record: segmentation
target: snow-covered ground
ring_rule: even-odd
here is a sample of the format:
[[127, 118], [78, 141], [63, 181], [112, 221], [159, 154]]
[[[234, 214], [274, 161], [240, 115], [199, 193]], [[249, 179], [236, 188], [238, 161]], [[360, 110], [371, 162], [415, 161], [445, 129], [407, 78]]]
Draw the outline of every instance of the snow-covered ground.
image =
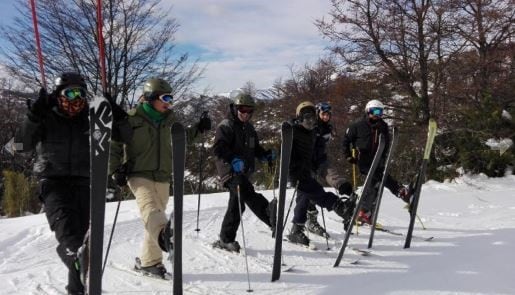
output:
[[[332, 212], [324, 213], [331, 238], [328, 250], [324, 239], [311, 236], [320, 250], [314, 251], [284, 242], [284, 263], [294, 266], [291, 272], [283, 273], [279, 282], [270, 283], [273, 241], [267, 228], [248, 209], [244, 214], [251, 287], [255, 294], [487, 294], [515, 294], [515, 176], [491, 179], [481, 176], [459, 178], [451, 183], [428, 182], [424, 186], [418, 212], [427, 229], [423, 231], [418, 221], [414, 233], [417, 237], [435, 237], [429, 242], [414, 238], [411, 249], [403, 249], [404, 237], [376, 231], [372, 256], [362, 257], [348, 249], [339, 268], [332, 268], [342, 236], [340, 219]], [[56, 242], [43, 214], [26, 217], [0, 220], [0, 294], [65, 294], [66, 272], [55, 251]], [[248, 288], [244, 257], [211, 248], [210, 243], [216, 239], [226, 206], [227, 192], [202, 196], [199, 233], [195, 232], [197, 196], [185, 196], [184, 221], [184, 294], [245, 294]], [[103, 279], [104, 294], [171, 294], [171, 283], [139, 277], [119, 269], [119, 266], [131, 268], [142, 238], [142, 225], [134, 200], [122, 203], [111, 252]], [[409, 217], [401, 201], [386, 191], [379, 220], [388, 228], [405, 234]], [[361, 227], [358, 234], [350, 237], [349, 247], [367, 248], [369, 230]], [[110, 233], [116, 203], [108, 203], [107, 208], [105, 235]], [[264, 191], [264, 195], [269, 199], [273, 196], [272, 191]], [[359, 264], [349, 264], [358, 258]], [[237, 239], [241, 242], [241, 229]], [[173, 268], [166, 262], [168, 270]], [[294, 192], [289, 189], [288, 197]], [[174, 205], [170, 202], [168, 210]]]

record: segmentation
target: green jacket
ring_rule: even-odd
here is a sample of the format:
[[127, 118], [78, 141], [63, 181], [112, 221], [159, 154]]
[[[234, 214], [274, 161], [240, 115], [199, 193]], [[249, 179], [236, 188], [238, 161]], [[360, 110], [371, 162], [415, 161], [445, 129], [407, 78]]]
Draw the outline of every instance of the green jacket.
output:
[[130, 126], [132, 130], [132, 136], [128, 144], [124, 144], [120, 142], [112, 141], [110, 154], [109, 173], [110, 175], [116, 171], [122, 164], [127, 163], [127, 177], [141, 177], [160, 182], [169, 182], [172, 171], [171, 126], [173, 122], [173, 115], [168, 114], [158, 123], [154, 122], [143, 110], [143, 104], [139, 104], [136, 108], [129, 111], [127, 122]]

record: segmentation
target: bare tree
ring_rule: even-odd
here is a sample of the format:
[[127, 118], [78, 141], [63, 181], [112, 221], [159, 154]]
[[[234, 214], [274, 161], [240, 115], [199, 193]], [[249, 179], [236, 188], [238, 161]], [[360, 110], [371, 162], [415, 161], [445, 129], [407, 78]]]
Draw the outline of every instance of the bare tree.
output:
[[451, 48], [441, 46], [450, 40], [447, 26], [447, 19], [445, 1], [418, 0], [395, 0], [391, 1], [369, 0], [354, 0], [348, 1], [332, 0], [331, 20], [320, 19], [315, 23], [323, 35], [336, 43], [333, 49], [355, 72], [360, 73], [375, 71], [380, 74], [387, 73], [399, 88], [399, 92], [403, 93], [409, 97], [409, 106], [413, 109], [414, 119], [423, 124], [431, 117], [430, 103], [430, 88], [434, 83], [435, 72], [431, 72], [431, 65], [437, 64], [453, 52], [445, 52]]
[[[179, 26], [175, 19], [171, 17], [170, 9], [164, 11], [160, 0], [104, 0], [103, 15], [103, 31], [105, 46], [108, 90], [115, 98], [120, 95], [124, 103], [132, 104], [136, 100], [134, 96], [143, 81], [152, 76], [158, 76], [171, 82], [176, 96], [181, 95], [188, 91], [190, 87], [200, 76], [203, 70], [199, 68], [196, 61], [190, 61], [188, 54], [178, 54], [173, 41]], [[102, 92], [97, 34], [96, 0], [39, 0], [37, 8], [45, 70], [51, 77], [65, 70], [74, 70], [89, 78], [90, 89], [97, 93]], [[20, 1], [16, 4], [19, 15], [12, 24], [1, 29], [2, 36], [10, 45], [2, 50], [8, 61], [7, 66], [11, 73], [26, 81], [39, 81], [35, 44], [30, 10], [25, 1]]]
[[454, 26], [455, 32], [466, 41], [468, 51], [475, 51], [475, 57], [467, 54], [471, 62], [466, 64], [462, 64], [469, 72], [466, 77], [470, 79], [469, 87], [472, 91], [471, 95], [476, 103], [486, 96], [492, 94], [496, 86], [496, 81], [499, 77], [497, 72], [504, 71], [500, 68], [507, 62], [506, 57], [511, 55], [507, 53], [511, 48], [508, 43], [512, 42], [515, 35], [515, 1], [511, 0], [452, 0]]

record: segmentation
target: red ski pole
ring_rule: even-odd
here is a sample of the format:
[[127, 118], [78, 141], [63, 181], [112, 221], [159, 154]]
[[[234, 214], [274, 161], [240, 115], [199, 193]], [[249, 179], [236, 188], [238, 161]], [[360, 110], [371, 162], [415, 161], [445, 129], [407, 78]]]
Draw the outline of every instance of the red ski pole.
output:
[[41, 78], [41, 82], [44, 88], [46, 89], [46, 81], [43, 63], [42, 51], [41, 48], [40, 37], [38, 28], [38, 24], [36, 11], [35, 0], [30, 0], [30, 4], [31, 6], [33, 23], [35, 38], [36, 47], [37, 53], [40, 72]]

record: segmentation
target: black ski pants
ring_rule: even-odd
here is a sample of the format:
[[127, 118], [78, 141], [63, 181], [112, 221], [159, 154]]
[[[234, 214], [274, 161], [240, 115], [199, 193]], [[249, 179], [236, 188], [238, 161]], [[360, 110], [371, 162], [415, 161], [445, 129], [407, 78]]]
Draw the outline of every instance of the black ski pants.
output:
[[80, 273], [75, 265], [77, 257], [77, 251], [83, 243], [84, 237], [89, 227], [89, 212], [90, 188], [89, 179], [85, 178], [70, 178], [51, 179], [43, 179], [40, 184], [40, 200], [44, 203], [46, 216], [51, 230], [54, 231], [58, 244], [56, 249], [59, 256], [68, 269], [68, 282], [67, 289], [70, 294], [80, 294], [84, 288], [80, 280]]
[[240, 189], [241, 207], [242, 215], [245, 210], [245, 204], [249, 207], [254, 214], [269, 227], [271, 226], [268, 208], [269, 202], [262, 194], [256, 193], [253, 186], [245, 175], [236, 175], [226, 182], [226, 186], [229, 190], [229, 195], [228, 207], [221, 226], [220, 238], [223, 242], [228, 243], [235, 241], [237, 231], [240, 224], [240, 214], [238, 206], [238, 195], [237, 190], [238, 184]]
[[[372, 211], [375, 205], [377, 198], [377, 194], [382, 178], [383, 172], [382, 174], [384, 168], [379, 167], [374, 176], [372, 180], [372, 184], [369, 190], [363, 193], [362, 210], [367, 211]], [[385, 180], [385, 187], [389, 189], [396, 196], [402, 186], [395, 179], [388, 174]], [[369, 170], [361, 170], [360, 173], [366, 176]]]
[[320, 206], [329, 210], [333, 208], [338, 199], [338, 196], [331, 192], [326, 192], [322, 186], [314, 178], [310, 177], [298, 182], [297, 191], [296, 204], [294, 210], [293, 223], [299, 224], [303, 224], [306, 222], [307, 218], [306, 214], [311, 201]]

